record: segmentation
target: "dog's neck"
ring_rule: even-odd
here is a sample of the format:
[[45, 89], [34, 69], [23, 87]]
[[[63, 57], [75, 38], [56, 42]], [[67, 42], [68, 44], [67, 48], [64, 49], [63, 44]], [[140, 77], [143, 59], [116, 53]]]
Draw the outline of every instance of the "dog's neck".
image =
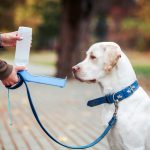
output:
[[100, 79], [99, 84], [101, 88], [103, 95], [111, 94], [119, 91], [130, 85], [136, 80], [136, 76], [132, 67], [128, 59], [125, 55], [125, 54], [122, 53], [122, 56], [115, 67], [113, 69], [111, 73], [104, 77], [105, 78]]

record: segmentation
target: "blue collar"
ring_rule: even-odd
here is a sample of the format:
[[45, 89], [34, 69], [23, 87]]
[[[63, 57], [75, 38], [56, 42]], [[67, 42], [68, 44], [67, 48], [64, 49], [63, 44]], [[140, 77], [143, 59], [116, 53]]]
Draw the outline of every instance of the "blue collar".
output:
[[107, 103], [111, 104], [115, 102], [116, 100], [121, 101], [127, 98], [133, 94], [139, 87], [138, 81], [135, 81], [134, 83], [120, 91], [119, 92], [104, 96], [105, 97], [100, 97], [93, 100], [88, 101], [87, 105], [91, 107], [92, 107], [106, 103]]

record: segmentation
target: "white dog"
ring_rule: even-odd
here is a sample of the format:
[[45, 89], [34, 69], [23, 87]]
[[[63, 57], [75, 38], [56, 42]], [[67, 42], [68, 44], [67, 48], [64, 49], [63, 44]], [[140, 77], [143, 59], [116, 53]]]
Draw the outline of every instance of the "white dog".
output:
[[[99, 83], [102, 91], [102, 96], [109, 94], [115, 93], [123, 89], [128, 86], [130, 86], [133, 82], [137, 80], [133, 69], [128, 59], [117, 44], [112, 42], [100, 42], [102, 43], [97, 43], [91, 46], [87, 52], [87, 56], [83, 61], [72, 68], [75, 77], [79, 80], [85, 82], [91, 82], [89, 83], [95, 82]], [[112, 150], [150, 150], [150, 99], [143, 89], [140, 86], [131, 96], [125, 99], [119, 103], [118, 118], [117, 122], [113, 129], [107, 134], [109, 145]], [[106, 126], [111, 117], [114, 111], [114, 104], [104, 104], [98, 107], [103, 108], [102, 114], [103, 118], [103, 122]]]

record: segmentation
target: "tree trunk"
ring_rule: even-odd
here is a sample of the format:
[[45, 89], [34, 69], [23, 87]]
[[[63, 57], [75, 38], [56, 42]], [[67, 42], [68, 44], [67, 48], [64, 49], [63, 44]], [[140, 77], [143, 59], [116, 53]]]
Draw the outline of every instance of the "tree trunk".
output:
[[95, 1], [96, 0], [74, 0], [76, 1], [68, 0], [62, 0], [62, 13], [60, 35], [59, 45], [57, 51], [58, 55], [57, 70], [58, 70], [56, 76], [59, 77], [63, 77], [68, 76], [66, 77], [71, 78], [72, 76], [71, 70], [72, 66], [80, 62], [83, 57], [85, 53], [85, 51], [89, 43], [90, 25], [92, 15], [94, 11]]

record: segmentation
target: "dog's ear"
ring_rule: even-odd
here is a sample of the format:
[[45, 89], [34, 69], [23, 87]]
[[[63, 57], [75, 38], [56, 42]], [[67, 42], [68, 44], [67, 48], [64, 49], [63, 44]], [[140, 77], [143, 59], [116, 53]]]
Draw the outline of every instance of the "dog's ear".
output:
[[112, 70], [116, 65], [119, 59], [120, 57], [121, 59], [121, 54], [120, 47], [117, 45], [107, 45], [104, 49], [104, 68], [105, 72], [110, 73]]

